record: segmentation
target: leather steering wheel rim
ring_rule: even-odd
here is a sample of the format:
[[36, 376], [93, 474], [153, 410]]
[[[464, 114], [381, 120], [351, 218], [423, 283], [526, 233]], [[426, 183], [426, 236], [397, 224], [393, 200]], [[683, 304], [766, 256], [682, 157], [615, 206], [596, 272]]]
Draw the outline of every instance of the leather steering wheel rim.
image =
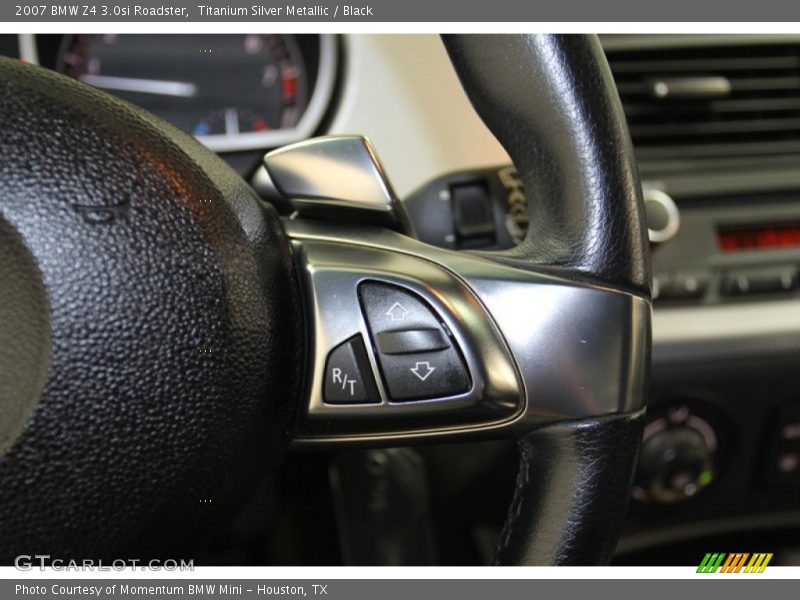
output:
[[[492, 258], [526, 268], [555, 271], [568, 278], [584, 279], [650, 299], [649, 257], [640, 186], [629, 132], [608, 64], [597, 37], [585, 35], [476, 36], [452, 35], [443, 39], [463, 86], [479, 115], [510, 154], [528, 193], [531, 224], [525, 241], [512, 251]], [[606, 564], [611, 559], [628, 503], [643, 426], [643, 413], [633, 413], [562, 423], [539, 428], [520, 440], [520, 467], [515, 494], [496, 551], [495, 564], [572, 565]]]
[[[279, 219], [220, 159], [187, 135], [142, 110], [89, 87], [43, 69], [0, 58], [0, 113], [5, 129], [0, 148], [6, 159], [0, 166], [0, 246], [10, 259], [2, 270], [14, 292], [1, 308], [0, 339], [12, 350], [0, 368], [0, 415], [11, 415], [0, 429], [0, 560], [9, 564], [22, 548], [61, 557], [162, 556], [190, 548], [201, 532], [233, 511], [257, 472], [280, 462], [302, 390], [305, 343], [301, 293], [290, 246]], [[486, 256], [517, 268], [549, 272], [649, 300], [646, 235], [631, 144], [602, 50], [592, 36], [447, 36], [445, 42], [459, 77], [479, 114], [510, 153], [532, 197], [529, 239], [513, 252]], [[541, 426], [521, 439], [522, 459], [517, 489], [497, 551], [496, 564], [599, 564], [609, 561], [626, 507], [643, 422], [640, 409]]]

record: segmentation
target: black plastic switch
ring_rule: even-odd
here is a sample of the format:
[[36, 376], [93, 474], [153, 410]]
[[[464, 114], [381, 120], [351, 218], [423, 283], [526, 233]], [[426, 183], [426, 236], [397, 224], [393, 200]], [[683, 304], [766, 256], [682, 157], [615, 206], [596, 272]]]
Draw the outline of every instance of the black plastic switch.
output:
[[684, 300], [702, 298], [706, 290], [708, 279], [708, 274], [702, 271], [677, 272], [672, 279], [668, 288], [664, 290], [663, 298], [674, 300]]
[[779, 409], [778, 417], [768, 432], [769, 447], [767, 453], [767, 463], [764, 473], [768, 482], [776, 486], [800, 490], [800, 408], [794, 405], [787, 405]]
[[721, 291], [724, 295], [734, 296], [738, 295], [763, 294], [786, 292], [794, 290], [798, 284], [798, 270], [793, 266], [781, 266], [777, 267], [729, 271], [723, 279]]
[[385, 354], [403, 354], [435, 351], [447, 349], [450, 345], [446, 336], [439, 327], [435, 329], [415, 329], [395, 331], [383, 331], [376, 335], [376, 343], [378, 351]]
[[332, 350], [328, 357], [325, 371], [324, 402], [338, 404], [377, 403], [380, 401], [376, 386], [373, 380], [364, 344], [360, 336], [355, 336]]
[[673, 273], [658, 273], [653, 276], [652, 295], [653, 300], [695, 300], [703, 298], [708, 286], [709, 276], [707, 272], [700, 270], [690, 270]]
[[480, 182], [452, 185], [450, 191], [455, 231], [460, 247], [465, 248], [486, 246], [495, 243], [495, 232], [494, 217], [491, 200], [486, 185]]
[[454, 396], [469, 391], [471, 383], [459, 351], [434, 312], [424, 301], [413, 293], [393, 285], [374, 283], [362, 284], [360, 290], [361, 298], [370, 330], [375, 341], [376, 352], [388, 394], [393, 401], [410, 401]]
[[651, 291], [652, 300], [655, 301], [667, 297], [668, 299], [672, 281], [672, 277], [670, 274], [662, 273], [654, 273], [653, 275]]

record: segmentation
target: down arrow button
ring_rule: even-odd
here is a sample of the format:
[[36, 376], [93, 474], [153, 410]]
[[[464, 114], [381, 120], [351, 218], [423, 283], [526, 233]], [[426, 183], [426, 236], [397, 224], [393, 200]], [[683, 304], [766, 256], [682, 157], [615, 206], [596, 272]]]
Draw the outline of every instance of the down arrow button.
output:
[[422, 362], [417, 362], [411, 370], [421, 381], [425, 381], [435, 369], [435, 367], [432, 367], [428, 361]]
[[400, 355], [378, 354], [385, 381], [390, 397], [394, 401], [409, 401], [453, 396], [470, 391], [470, 382], [457, 351], [453, 346], [445, 350], [434, 352]]

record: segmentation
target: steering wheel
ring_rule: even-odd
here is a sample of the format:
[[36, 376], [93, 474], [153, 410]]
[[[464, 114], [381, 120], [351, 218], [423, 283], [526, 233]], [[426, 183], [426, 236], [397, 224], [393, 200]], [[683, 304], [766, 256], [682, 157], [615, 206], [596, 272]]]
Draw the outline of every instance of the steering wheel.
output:
[[630, 140], [613, 82], [598, 41], [590, 36], [445, 36], [443, 40], [457, 73], [477, 112], [511, 155], [530, 198], [528, 239], [508, 253], [455, 252], [418, 242], [370, 145], [360, 136], [327, 137], [278, 150], [264, 160], [276, 193], [293, 205], [292, 217], [282, 217], [215, 155], [180, 131], [139, 108], [45, 69], [0, 59], [0, 151], [0, 532], [0, 563], [11, 563], [21, 551], [70, 558], [158, 557], [187, 549], [239, 504], [254, 480], [294, 446], [337, 447], [508, 437], [519, 438], [521, 464], [515, 493], [497, 549], [496, 564], [600, 564], [610, 560], [627, 503], [641, 432], [649, 362], [651, 304], [642, 205]]

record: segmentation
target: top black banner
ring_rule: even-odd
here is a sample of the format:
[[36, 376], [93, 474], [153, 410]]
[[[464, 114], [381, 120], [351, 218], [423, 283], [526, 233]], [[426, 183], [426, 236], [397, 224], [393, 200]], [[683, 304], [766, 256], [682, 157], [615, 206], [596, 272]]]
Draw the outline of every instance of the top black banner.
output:
[[4, 22], [278, 22], [292, 23], [341, 22], [347, 23], [362, 22], [595, 22], [800, 22], [800, 4], [794, 0], [761, 0], [748, 2], [724, 0], [671, 0], [667, 2], [644, 2], [640, 0], [561, 0], [453, 0], [449, 1], [411, 0], [355, 0], [351, 3], [327, 0], [303, 2], [268, 0], [228, 0], [220, 3], [207, 0], [172, 0], [131, 2], [108, 0], [86, 0], [47, 2], [32, 0], [13, 0], [0, 4], [0, 19]]

